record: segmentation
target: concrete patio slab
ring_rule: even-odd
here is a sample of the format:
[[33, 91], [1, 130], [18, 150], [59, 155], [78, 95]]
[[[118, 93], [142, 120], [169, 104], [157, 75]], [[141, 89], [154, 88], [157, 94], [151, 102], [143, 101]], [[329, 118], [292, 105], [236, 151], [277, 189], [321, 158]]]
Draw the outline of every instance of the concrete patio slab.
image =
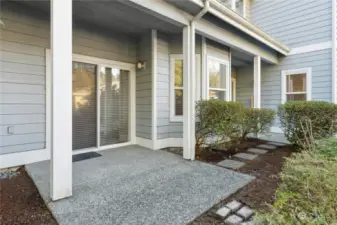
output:
[[26, 166], [27, 171], [32, 178], [47, 205], [60, 225], [75, 225], [84, 224], [88, 225], [123, 224], [160, 224], [173, 225], [186, 224], [221, 200], [227, 197], [253, 180], [253, 177], [235, 172], [227, 169], [197, 161], [188, 161], [175, 154], [164, 151], [153, 151], [137, 146], [129, 146], [100, 152], [103, 156], [73, 163], [73, 196], [56, 202], [51, 202], [49, 198], [49, 161], [32, 164]]

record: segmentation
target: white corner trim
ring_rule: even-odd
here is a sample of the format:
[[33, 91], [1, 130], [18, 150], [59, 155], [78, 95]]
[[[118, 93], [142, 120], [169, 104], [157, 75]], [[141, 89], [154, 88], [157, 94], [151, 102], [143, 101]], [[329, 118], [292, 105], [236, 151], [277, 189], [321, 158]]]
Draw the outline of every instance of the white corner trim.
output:
[[165, 139], [161, 139], [156, 141], [157, 142], [156, 145], [157, 149], [161, 149], [169, 147], [183, 147], [183, 138], [169, 138]]
[[275, 133], [284, 133], [282, 129], [281, 128], [276, 126], [272, 126], [270, 129], [270, 132]]
[[312, 69], [311, 67], [309, 68], [304, 68], [288, 70], [282, 70], [281, 73], [281, 104], [284, 104], [286, 101], [286, 79], [287, 75], [300, 74], [306, 73], [306, 94], [307, 98], [306, 100], [310, 101], [312, 98]]
[[307, 53], [315, 51], [318, 51], [332, 48], [332, 43], [331, 41], [327, 41], [327, 42], [318, 43], [305, 46], [294, 48], [292, 48], [289, 54], [289, 55], [293, 55]]
[[154, 142], [157, 138], [157, 30], [153, 29], [151, 31], [151, 38], [152, 62], [152, 139]]
[[0, 155], [0, 169], [24, 165], [40, 161], [49, 160], [50, 158], [50, 149], [42, 149], [38, 150], [35, 150], [22, 152]]
[[332, 0], [332, 44], [332, 88], [332, 103], [333, 103], [337, 104], [337, 4], [336, 0]]
[[136, 144], [143, 147], [153, 150], [155, 149], [155, 144], [153, 140], [143, 138], [139, 137], [136, 137]]

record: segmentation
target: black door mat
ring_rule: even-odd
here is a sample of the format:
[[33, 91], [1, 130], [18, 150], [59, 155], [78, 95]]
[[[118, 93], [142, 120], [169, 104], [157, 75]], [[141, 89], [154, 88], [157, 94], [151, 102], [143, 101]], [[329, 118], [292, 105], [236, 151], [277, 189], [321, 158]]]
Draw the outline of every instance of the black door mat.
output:
[[89, 153], [85, 153], [74, 155], [72, 157], [72, 161], [75, 162], [76, 162], [89, 159], [99, 157], [102, 155], [100, 154], [99, 154], [96, 152], [87, 152]]

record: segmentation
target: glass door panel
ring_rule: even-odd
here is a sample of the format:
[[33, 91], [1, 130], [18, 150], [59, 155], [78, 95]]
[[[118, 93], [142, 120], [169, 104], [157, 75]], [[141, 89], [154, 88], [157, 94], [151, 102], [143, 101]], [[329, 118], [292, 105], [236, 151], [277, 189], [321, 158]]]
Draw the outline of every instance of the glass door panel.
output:
[[100, 82], [100, 144], [101, 146], [120, 143], [127, 142], [129, 141], [129, 80], [129, 71], [114, 68], [106, 67], [101, 67], [99, 76]]
[[[73, 88], [72, 92], [73, 126], [73, 150], [93, 147], [97, 147], [97, 101], [96, 90], [97, 86], [96, 81], [96, 74], [97, 66], [90, 64], [78, 62], [73, 62], [72, 82], [73, 82], [72, 86]], [[55, 107], [62, 107], [61, 105]]]

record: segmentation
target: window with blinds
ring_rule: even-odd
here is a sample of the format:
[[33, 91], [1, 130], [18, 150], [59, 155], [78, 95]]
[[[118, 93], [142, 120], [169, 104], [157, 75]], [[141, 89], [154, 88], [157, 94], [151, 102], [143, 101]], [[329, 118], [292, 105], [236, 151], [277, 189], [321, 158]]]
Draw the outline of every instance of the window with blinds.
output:
[[[79, 62], [73, 62], [72, 83], [73, 81], [72, 88], [73, 86], [72, 97], [73, 121], [73, 150], [93, 147], [97, 147], [97, 125], [97, 99], [96, 90], [97, 86], [96, 81], [96, 76], [97, 66], [92, 64], [85, 63]], [[61, 106], [55, 106], [58, 107], [63, 107]]]
[[129, 71], [106, 67], [101, 67], [99, 76], [100, 82], [100, 146], [121, 143], [129, 141]]

